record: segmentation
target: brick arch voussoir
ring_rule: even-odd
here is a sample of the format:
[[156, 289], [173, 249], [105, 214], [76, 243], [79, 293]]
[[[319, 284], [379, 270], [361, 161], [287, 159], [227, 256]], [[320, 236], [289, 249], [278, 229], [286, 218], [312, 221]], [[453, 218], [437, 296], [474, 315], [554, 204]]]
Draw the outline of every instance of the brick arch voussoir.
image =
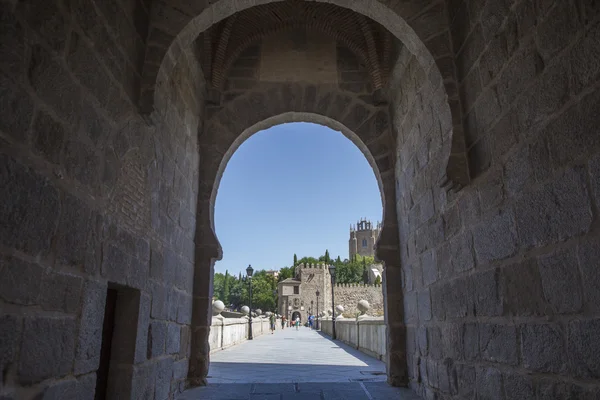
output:
[[[280, 101], [292, 92], [305, 94], [307, 86], [293, 84], [293, 89], [286, 85], [281, 85], [277, 88], [266, 88], [261, 91], [251, 91], [239, 97], [211, 116], [204, 126], [203, 132], [199, 139], [200, 154], [205, 156], [203, 178], [207, 185], [213, 185], [209, 203], [214, 205], [220, 180], [228, 161], [240, 145], [256, 132], [278, 124], [290, 122], [311, 122], [320, 124], [342, 132], [347, 137], [362, 151], [375, 173], [383, 200], [387, 199], [389, 205], [395, 209], [395, 200], [392, 191], [394, 183], [390, 181], [385, 187], [381, 179], [381, 173], [393, 174], [393, 165], [380, 160], [385, 159], [393, 161], [393, 151], [391, 134], [389, 128], [389, 117], [386, 109], [366, 103], [359, 98], [339, 90], [319, 91], [322, 97], [349, 99], [351, 105], [346, 112], [339, 113], [335, 106], [331, 105], [320, 112], [314, 110], [314, 104], [291, 97], [289, 102]], [[381, 129], [381, 132], [366, 136], [367, 129]], [[351, 115], [354, 109], [364, 110], [355, 115]], [[214, 221], [212, 214], [210, 219], [212, 227]], [[369, 139], [368, 145], [362, 138]], [[381, 171], [381, 166], [385, 166], [385, 171]], [[386, 122], [382, 122], [385, 113]], [[363, 137], [356, 132], [362, 132]]]

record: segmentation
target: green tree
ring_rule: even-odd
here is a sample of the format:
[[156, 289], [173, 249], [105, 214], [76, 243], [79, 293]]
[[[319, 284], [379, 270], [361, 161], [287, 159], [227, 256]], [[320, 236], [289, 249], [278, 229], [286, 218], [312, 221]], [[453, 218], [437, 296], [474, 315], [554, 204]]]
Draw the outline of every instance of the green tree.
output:
[[330, 256], [327, 248], [325, 254], [325, 260], [323, 260], [327, 263], [328, 263], [332, 260], [330, 260]]
[[295, 253], [294, 256], [294, 261], [293, 266], [295, 267], [298, 263], [297, 255]]
[[367, 269], [366, 258], [363, 258], [363, 283], [367, 284], [368, 282], [368, 273]]
[[227, 305], [231, 304], [230, 303], [230, 277], [227, 269], [224, 277], [223, 292], [223, 297], [222, 301]]
[[320, 260], [313, 257], [303, 257], [297, 262], [300, 264], [304, 263], [305, 264], [311, 264], [309, 263], [315, 264], [320, 262]]
[[381, 277], [379, 276], [377, 276], [374, 282], [377, 286], [378, 285], [382, 283]]
[[224, 301], [223, 297], [224, 291], [224, 284], [225, 276], [221, 273], [215, 273], [213, 279], [213, 298]]
[[286, 279], [291, 278], [294, 276], [294, 267], [284, 267], [280, 269], [278, 279], [280, 281], [282, 281]]

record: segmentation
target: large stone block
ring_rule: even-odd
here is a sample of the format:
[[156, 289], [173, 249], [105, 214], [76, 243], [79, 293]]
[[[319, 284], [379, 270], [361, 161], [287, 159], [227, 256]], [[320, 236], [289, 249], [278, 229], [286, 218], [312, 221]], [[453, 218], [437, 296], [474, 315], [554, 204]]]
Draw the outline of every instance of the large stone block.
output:
[[477, 398], [488, 399], [493, 399], [502, 398], [501, 394], [503, 389], [502, 386], [502, 374], [498, 369], [491, 367], [485, 367], [477, 367], [476, 372], [476, 384]]
[[431, 320], [432, 313], [431, 309], [431, 305], [430, 294], [429, 290], [423, 290], [418, 293], [418, 300], [417, 298], [418, 306], [418, 310], [419, 320], [422, 322]]
[[506, 258], [512, 255], [516, 252], [517, 247], [516, 243], [517, 239], [514, 224], [514, 216], [511, 209], [503, 210], [488, 218], [474, 229], [473, 234], [474, 246], [478, 262], [482, 264]]
[[421, 261], [421, 265], [423, 276], [423, 283], [426, 287], [434, 283], [438, 280], [438, 274], [437, 263], [434, 250], [429, 250], [422, 254]]
[[500, 316], [503, 312], [503, 306], [499, 288], [500, 284], [500, 271], [497, 269], [493, 269], [472, 275], [472, 285], [474, 289], [474, 299], [475, 315], [480, 316]]
[[462, 277], [451, 281], [444, 291], [444, 295], [446, 314], [446, 318], [461, 318], [472, 314], [473, 308], [473, 291], [472, 282], [470, 277]]
[[66, 375], [72, 371], [75, 351], [74, 349], [76, 329], [75, 318], [32, 317], [25, 320], [24, 325], [23, 336], [18, 373], [20, 382], [27, 384], [35, 383], [51, 377], [59, 378]]
[[168, 354], [172, 354], [179, 353], [180, 349], [180, 326], [174, 323], [169, 323], [167, 327], [167, 331], [166, 352]]
[[[33, 117], [33, 102], [28, 94], [14, 84], [2, 74], [0, 77], [0, 108], [7, 111], [0, 122], [0, 130], [18, 142], [25, 142], [28, 136], [27, 131]], [[4, 48], [0, 48], [0, 53], [5, 57], [7, 53]], [[1, 31], [6, 26], [2, 23]], [[3, 44], [4, 35], [0, 41]], [[0, 22], [4, 18], [0, 16]]]
[[462, 326], [461, 330], [462, 334], [462, 341], [464, 352], [464, 358], [467, 360], [475, 360], [479, 359], [480, 355], [479, 334], [479, 328], [477, 324], [473, 323], [467, 323]]
[[142, 293], [140, 296], [139, 308], [137, 326], [135, 340], [135, 348], [134, 363], [140, 363], [147, 360], [148, 338], [148, 334], [150, 321], [151, 299], [149, 295]]
[[507, 399], [513, 400], [529, 400], [535, 398], [535, 387], [532, 378], [528, 375], [524, 375], [516, 373], [505, 373], [503, 376], [504, 388]]
[[584, 320], [572, 321], [568, 327], [568, 353], [570, 357], [571, 369], [574, 375], [583, 378], [600, 379], [600, 363], [597, 361], [600, 360], [600, 319], [593, 319], [591, 320]]
[[133, 370], [131, 382], [131, 399], [134, 400], [154, 399], [156, 380], [156, 363], [147, 362], [133, 366]]
[[10, 256], [0, 257], [0, 272], [2, 277], [0, 280], [0, 298], [9, 303], [28, 305], [38, 304], [39, 300], [43, 273], [43, 269], [39, 265], [30, 263]]
[[156, 374], [155, 379], [155, 383], [154, 400], [169, 400], [169, 392], [170, 392], [173, 362], [173, 358], [164, 358], [157, 363], [155, 367]]
[[0, 242], [6, 246], [15, 248], [31, 255], [35, 256], [48, 254], [57, 224], [57, 210], [59, 210], [59, 195], [57, 190], [45, 179], [35, 174], [28, 168], [18, 163], [10, 157], [0, 153], [0, 185], [3, 189], [0, 193], [0, 220], [5, 222], [0, 225]]
[[476, 389], [476, 370], [474, 366], [466, 364], [460, 364], [456, 366], [457, 373], [458, 387], [458, 394], [463, 398], [474, 398]]
[[580, 30], [580, 26], [577, 15], [577, 9], [574, 1], [569, 0], [567, 1], [559, 2], [549, 13], [543, 21], [541, 21], [537, 29], [536, 41], [537, 46], [545, 60], [548, 60], [568, 44]]
[[68, 17], [64, 15], [56, 2], [44, 2], [40, 4], [22, 3], [18, 9], [22, 14], [30, 27], [38, 34], [40, 38], [50, 46], [55, 52], [60, 53], [64, 48], [69, 35], [69, 28]]
[[160, 283], [152, 282], [151, 285], [152, 300], [151, 309], [151, 314], [152, 318], [159, 319], [167, 319], [167, 310], [168, 304], [167, 289]]
[[75, 374], [82, 374], [94, 371], [98, 368], [102, 343], [102, 335], [107, 289], [104, 283], [89, 280], [85, 282], [83, 290], [83, 306], [81, 312], [81, 316], [75, 361]]
[[48, 387], [44, 389], [42, 400], [62, 400], [66, 399], [89, 400], [93, 400], [96, 386], [96, 376], [95, 372], [90, 374], [81, 376], [76, 379], [71, 378], [55, 382]]
[[479, 341], [481, 356], [484, 360], [514, 365], [518, 364], [518, 359], [517, 332], [515, 326], [511, 326], [492, 324], [480, 324], [479, 329]]
[[[9, 2], [0, 6], [0, 54], [2, 54], [0, 62], [0, 69], [12, 77], [19, 79], [23, 78], [27, 58], [25, 29], [22, 23], [14, 13], [14, 8]], [[4, 89], [8, 89], [8, 86], [0, 85]], [[5, 99], [4, 92], [0, 98]], [[15, 93], [15, 97], [19, 97], [19, 93]], [[2, 107], [3, 110], [7, 108]]]
[[[580, 160], [598, 153], [600, 150], [600, 135], [597, 134], [597, 127], [600, 120], [600, 116], [594, 111], [600, 106], [600, 95], [596, 90], [592, 92], [573, 105], [547, 126], [541, 134], [548, 138], [550, 155], [553, 167], [557, 169], [570, 164], [576, 160]], [[567, 176], [562, 179], [571, 178]]]
[[148, 339], [148, 360], [162, 355], [165, 353], [166, 340], [167, 332], [167, 325], [162, 322], [157, 322], [155, 321], [150, 324]]
[[100, 158], [95, 149], [92, 145], [77, 139], [71, 139], [66, 142], [62, 155], [62, 163], [68, 176], [74, 179], [94, 193], [99, 193], [100, 180], [101, 176], [101, 172], [99, 167], [101, 164]]
[[503, 305], [504, 313], [516, 316], [521, 316], [544, 315], [550, 313], [549, 307], [544, 298], [540, 275], [537, 264], [535, 260], [528, 260], [521, 263], [514, 264], [501, 269], [500, 278], [501, 297], [503, 300]]
[[74, 81], [67, 69], [63, 64], [53, 58], [52, 54], [48, 52], [40, 45], [33, 45], [32, 50], [28, 73], [31, 85], [39, 98], [54, 109], [60, 118], [65, 121], [75, 124], [79, 121], [81, 105], [81, 89]]
[[73, 196], [67, 195], [62, 203], [62, 211], [59, 219], [57, 240], [56, 247], [56, 262], [60, 265], [70, 265], [79, 266], [84, 264], [88, 249], [88, 232], [94, 228], [92, 217], [92, 212], [88, 206], [82, 201]]
[[600, 261], [600, 239], [596, 238], [591, 238], [580, 243], [578, 250], [578, 256], [580, 268], [582, 275], [583, 293], [585, 308], [596, 311], [600, 311], [600, 268], [598, 268]]
[[132, 261], [130, 256], [116, 246], [111, 244], [104, 244], [103, 247], [102, 275], [108, 280], [112, 282], [124, 285], [127, 285], [127, 274], [131, 267]]
[[565, 334], [562, 327], [556, 324], [527, 324], [520, 326], [521, 353], [524, 367], [538, 372], [563, 373], [567, 372], [567, 355], [565, 345]]
[[42, 282], [39, 295], [39, 302], [42, 307], [47, 310], [52, 310], [61, 311], [66, 313], [75, 314], [80, 308], [80, 301], [83, 283], [83, 279], [78, 276], [52, 272], [48, 271], [43, 276]]
[[563, 249], [555, 251], [538, 259], [539, 270], [542, 281], [542, 285], [545, 297], [549, 304], [551, 304], [555, 312], [559, 314], [570, 313], [574, 313], [580, 310], [582, 306], [582, 292], [579, 273], [577, 255], [576, 249], [574, 247], [567, 249]]
[[588, 231], [592, 220], [591, 207], [586, 182], [584, 168], [576, 167], [567, 170], [553, 181], [536, 190], [523, 195], [515, 204], [516, 221], [520, 240], [520, 245], [524, 247], [544, 245], [559, 240], [563, 240]]
[[451, 263], [453, 271], [460, 272], [472, 269], [475, 265], [475, 259], [474, 261], [472, 238], [470, 232], [466, 232], [457, 236], [451, 240], [449, 246]]
[[[583, 36], [570, 51], [570, 59], [573, 81], [572, 79], [574, 93], [578, 93], [592, 84], [597, 80], [600, 73], [600, 63], [598, 62], [600, 55], [597, 43], [600, 39], [600, 27], [597, 23], [592, 25], [586, 35]], [[593, 4], [593, 1], [588, 2]]]
[[[6, 315], [0, 316], [0, 370], [5, 371], [8, 366], [14, 362], [15, 362], [21, 340], [22, 328], [22, 320], [16, 316]], [[0, 375], [0, 388], [4, 385], [5, 374]]]
[[81, 36], [74, 32], [71, 37], [67, 59], [67, 63], [71, 71], [83, 86], [85, 87], [94, 95], [101, 105], [107, 105], [109, 100], [110, 86], [106, 82], [110, 82], [111, 78], [97, 58], [96, 54], [86, 40]]

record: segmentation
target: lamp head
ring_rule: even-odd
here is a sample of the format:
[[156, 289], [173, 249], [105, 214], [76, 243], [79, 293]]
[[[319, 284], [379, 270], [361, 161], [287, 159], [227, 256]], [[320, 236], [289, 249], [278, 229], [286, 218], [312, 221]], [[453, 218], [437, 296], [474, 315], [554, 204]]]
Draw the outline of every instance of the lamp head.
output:
[[319, 297], [320, 296], [320, 292], [318, 289], [316, 292], [316, 296]]
[[329, 272], [332, 277], [335, 277], [335, 269], [336, 269], [335, 265], [332, 264], [328, 266], [328, 268]]
[[251, 278], [254, 270], [253, 269], [251, 266], [252, 265], [249, 265], [246, 270], [247, 274], [247, 276]]

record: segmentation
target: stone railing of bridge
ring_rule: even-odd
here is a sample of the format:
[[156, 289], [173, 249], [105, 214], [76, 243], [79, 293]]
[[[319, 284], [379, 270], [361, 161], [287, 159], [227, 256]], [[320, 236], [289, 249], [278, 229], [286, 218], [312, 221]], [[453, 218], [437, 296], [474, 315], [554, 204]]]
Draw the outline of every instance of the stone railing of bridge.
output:
[[[345, 343], [370, 356], [383, 360], [386, 353], [386, 325], [383, 317], [372, 317], [364, 315], [357, 318], [345, 318], [340, 316], [336, 317], [336, 333], [337, 339]], [[320, 321], [320, 326], [321, 332], [331, 337], [333, 330], [332, 317], [323, 317]]]
[[[236, 345], [248, 339], [249, 325], [248, 317], [232, 318], [227, 318], [220, 315], [213, 317], [209, 337], [210, 353]], [[269, 317], [258, 316], [260, 317], [253, 317], [252, 324], [252, 328], [253, 338], [270, 332]], [[280, 328], [280, 320], [278, 320], [275, 325]]]

